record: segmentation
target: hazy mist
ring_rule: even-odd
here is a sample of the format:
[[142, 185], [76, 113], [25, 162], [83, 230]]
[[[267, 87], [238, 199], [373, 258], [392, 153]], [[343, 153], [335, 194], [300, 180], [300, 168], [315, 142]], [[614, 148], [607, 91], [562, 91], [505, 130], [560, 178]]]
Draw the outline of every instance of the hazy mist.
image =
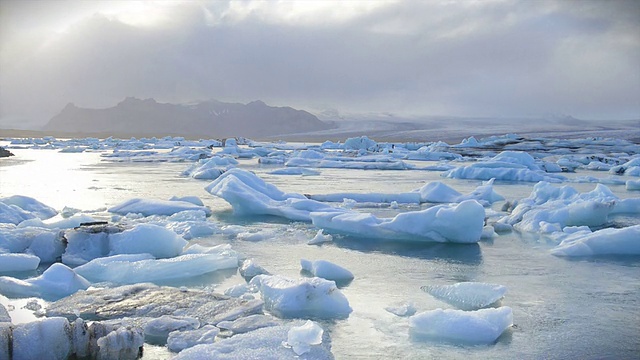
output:
[[448, 115], [490, 117], [518, 117], [566, 114], [585, 119], [640, 119], [640, 1], [325, 1], [214, 2], [198, 1], [122, 2], [92, 1], [0, 1], [0, 6], [0, 127], [43, 125], [70, 101], [81, 107], [111, 107], [127, 96], [177, 103], [208, 99], [244, 102], [259, 99], [276, 106], [290, 106], [314, 112], [337, 109], [340, 113], [386, 112], [403, 116]]

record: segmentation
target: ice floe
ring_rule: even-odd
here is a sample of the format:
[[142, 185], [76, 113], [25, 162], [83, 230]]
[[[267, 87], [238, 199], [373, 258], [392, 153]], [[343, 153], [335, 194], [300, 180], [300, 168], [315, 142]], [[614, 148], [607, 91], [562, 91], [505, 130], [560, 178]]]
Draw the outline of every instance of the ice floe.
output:
[[339, 318], [346, 318], [352, 310], [347, 299], [336, 286], [335, 282], [316, 277], [301, 279], [291, 279], [275, 275], [256, 275], [249, 284], [256, 286], [259, 290], [265, 303], [265, 309], [278, 317], [285, 318], [309, 317], [326, 319]]
[[80, 290], [86, 289], [90, 286], [90, 282], [70, 268], [60, 263], [56, 263], [52, 265], [39, 276], [25, 280], [22, 280], [7, 276], [0, 276], [0, 293], [7, 296], [20, 297], [29, 297], [34, 296], [49, 299], [58, 299], [72, 294]]
[[437, 309], [419, 313], [409, 318], [410, 334], [414, 339], [463, 344], [490, 344], [496, 341], [504, 331], [513, 325], [513, 316], [511, 307], [504, 307], [484, 309], [473, 311], [468, 311], [448, 309]]
[[324, 260], [320, 260], [310, 261], [305, 259], [301, 259], [300, 262], [302, 270], [306, 271], [314, 276], [338, 282], [343, 282], [352, 280], [354, 276], [350, 271], [334, 263]]
[[108, 211], [110, 212], [123, 215], [130, 213], [138, 213], [144, 216], [157, 215], [172, 215], [179, 212], [187, 210], [200, 210], [205, 212], [207, 216], [211, 214], [211, 210], [207, 207], [193, 204], [193, 202], [177, 200], [166, 200], [148, 199], [134, 198], [109, 208]]
[[501, 285], [477, 282], [463, 282], [450, 285], [429, 285], [421, 287], [421, 289], [436, 298], [456, 307], [462, 310], [475, 310], [487, 307], [502, 299], [507, 291], [506, 287]]
[[572, 233], [565, 237], [559, 245], [551, 250], [552, 254], [558, 256], [575, 257], [605, 255], [640, 255], [640, 225], [635, 225], [620, 229], [610, 228], [603, 229], [593, 232], [588, 229]]
[[334, 213], [318, 212], [311, 213], [312, 222], [317, 227], [329, 232], [364, 238], [391, 240], [411, 241], [473, 243], [479, 241], [483, 231], [485, 212], [483, 207], [476, 200], [468, 200], [456, 205], [440, 205], [419, 211], [401, 213], [390, 219], [381, 219], [372, 214], [351, 212]]

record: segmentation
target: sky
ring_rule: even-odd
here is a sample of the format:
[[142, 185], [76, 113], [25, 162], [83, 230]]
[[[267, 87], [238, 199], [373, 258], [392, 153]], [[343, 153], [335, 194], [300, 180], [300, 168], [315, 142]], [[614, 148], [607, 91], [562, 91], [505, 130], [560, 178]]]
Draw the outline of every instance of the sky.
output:
[[154, 98], [160, 102], [185, 103], [211, 99], [244, 103], [259, 99], [273, 106], [291, 106], [315, 113], [354, 114], [385, 114], [402, 117], [445, 116], [484, 117], [537, 117], [564, 115], [597, 120], [640, 119], [640, 1], [539, 0], [517, 1], [488, 0], [478, 1], [188, 1], [59, 1], [0, 0], [0, 127], [43, 125], [70, 101], [80, 107], [99, 108], [112, 107], [126, 97]]

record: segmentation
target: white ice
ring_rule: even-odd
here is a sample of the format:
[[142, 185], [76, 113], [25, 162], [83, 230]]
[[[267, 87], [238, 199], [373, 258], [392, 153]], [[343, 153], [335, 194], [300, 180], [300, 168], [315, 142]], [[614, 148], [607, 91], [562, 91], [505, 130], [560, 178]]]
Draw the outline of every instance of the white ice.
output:
[[320, 345], [322, 342], [322, 337], [324, 330], [316, 323], [308, 319], [305, 324], [300, 326], [293, 326], [288, 332], [286, 345], [292, 348], [296, 355], [302, 355], [309, 352], [311, 350], [311, 346], [316, 345]]
[[5, 272], [12, 272], [23, 271], [36, 270], [40, 263], [40, 258], [34, 255], [27, 254], [21, 253], [0, 253], [0, 273]]
[[258, 264], [252, 257], [251, 259], [244, 259], [239, 267], [239, 272], [247, 281], [258, 275], [264, 274], [267, 275], [271, 274], [263, 267]]
[[214, 343], [216, 337], [220, 331], [218, 327], [211, 325], [205, 325], [200, 328], [193, 330], [189, 330], [173, 331], [169, 333], [167, 341], [167, 346], [171, 352], [178, 352], [191, 347], [202, 344], [210, 344]]
[[15, 195], [7, 197], [0, 198], [0, 203], [10, 206], [16, 206], [24, 211], [29, 213], [40, 219], [45, 220], [50, 218], [58, 214], [57, 210], [56, 210], [51, 207], [44, 204], [33, 198], [25, 196], [19, 195]]
[[436, 309], [419, 313], [409, 318], [410, 334], [414, 339], [463, 344], [490, 344], [496, 341], [504, 331], [513, 325], [513, 316], [511, 307], [504, 307], [467, 311], [448, 309]]
[[411, 316], [415, 314], [417, 310], [413, 302], [398, 302], [385, 307], [385, 310], [395, 315], [402, 317]]
[[487, 307], [503, 298], [507, 290], [506, 286], [494, 284], [478, 282], [461, 282], [451, 285], [429, 285], [421, 287], [421, 289], [436, 298], [462, 310], [475, 310]]
[[625, 184], [626, 190], [632, 191], [635, 190], [640, 190], [640, 180], [627, 180]]
[[454, 206], [444, 205], [439, 205], [424, 210], [401, 213], [390, 219], [380, 219], [372, 214], [352, 212], [335, 213], [315, 212], [311, 214], [312, 221], [315, 226], [329, 232], [344, 234], [352, 236], [377, 239], [408, 241], [414, 241], [472, 243], [479, 241], [483, 231], [485, 211], [481, 204], [474, 200], [467, 200]]
[[160, 226], [152, 224], [137, 224], [132, 228], [119, 232], [115, 226], [108, 226], [102, 231], [95, 233], [82, 228], [66, 231], [67, 246], [65, 251], [62, 255], [62, 260], [65, 264], [74, 265], [80, 265], [97, 258], [106, 256], [124, 254], [139, 254], [146, 253], [158, 258], [167, 258], [179, 255], [182, 251], [187, 242], [172, 231]]
[[174, 331], [178, 331], [195, 330], [200, 328], [200, 322], [198, 319], [191, 317], [167, 315], [162, 315], [162, 316], [149, 320], [144, 326], [145, 341], [152, 343], [165, 344], [170, 333]]
[[237, 334], [249, 332], [260, 328], [281, 325], [283, 321], [270, 316], [262, 314], [254, 314], [248, 316], [242, 317], [233, 321], [224, 321], [220, 322], [216, 325], [218, 328], [226, 330], [232, 332], [234, 335]]
[[347, 299], [336, 286], [335, 282], [315, 277], [294, 280], [275, 275], [258, 275], [251, 280], [250, 284], [258, 288], [265, 304], [265, 309], [275, 315], [282, 318], [303, 317], [314, 317], [326, 319], [337, 318], [346, 318], [352, 310]]
[[561, 256], [574, 257], [604, 255], [640, 255], [640, 225], [635, 225], [620, 229], [610, 228], [603, 229], [593, 232], [586, 230], [575, 232], [564, 238], [560, 244], [551, 250], [552, 255]]
[[310, 221], [310, 211], [339, 211], [341, 210], [320, 202], [308, 199], [304, 195], [293, 193], [284, 193], [272, 184], [267, 183], [253, 173], [239, 168], [234, 168], [223, 174], [204, 189], [211, 194], [222, 198], [231, 204], [236, 215], [272, 215], [284, 217], [291, 220]]
[[28, 297], [33, 296], [50, 299], [58, 299], [72, 294], [80, 290], [85, 290], [90, 286], [90, 282], [70, 268], [60, 263], [54, 263], [38, 277], [22, 280], [6, 276], [0, 276], [0, 292], [4, 295], [16, 297]]
[[324, 260], [320, 260], [310, 261], [305, 259], [301, 259], [300, 262], [302, 270], [306, 271], [312, 274], [313, 276], [335, 281], [338, 282], [342, 282], [351, 280], [355, 277], [351, 272], [343, 267], [328, 261]]
[[45, 228], [35, 227], [13, 228], [15, 227], [0, 227], [0, 252], [19, 253], [28, 253], [39, 257], [41, 263], [51, 263], [59, 260], [64, 250], [64, 244], [58, 230], [50, 230]]
[[500, 219], [500, 223], [511, 225], [517, 230], [531, 232], [541, 232], [545, 233], [558, 231], [567, 226], [597, 226], [607, 223], [609, 214], [618, 214], [623, 213], [640, 214], [640, 198], [620, 199], [612, 193], [610, 189], [604, 185], [598, 183], [593, 191], [582, 193], [569, 186], [555, 187], [546, 182], [539, 182], [534, 187], [530, 196], [518, 201], [518, 205], [514, 208], [511, 214]]
[[172, 215], [178, 212], [188, 210], [201, 210], [205, 212], [207, 216], [211, 215], [211, 211], [208, 207], [196, 205], [187, 201], [173, 200], [142, 199], [140, 198], [134, 198], [109, 208], [108, 211], [110, 212], [123, 215], [130, 213], [138, 213], [145, 216], [156, 215]]
[[327, 242], [332, 242], [333, 240], [333, 236], [329, 234], [324, 234], [322, 229], [320, 229], [312, 239], [307, 242], [307, 244], [312, 245], [316, 245], [321, 244]]
[[237, 254], [233, 251], [222, 251], [218, 253], [204, 254], [188, 254], [166, 259], [156, 259], [150, 254], [117, 255], [106, 257], [97, 258], [74, 269], [77, 273], [94, 282], [106, 281], [121, 284], [132, 284], [142, 282], [159, 282], [174, 279], [182, 279], [196, 276], [224, 269], [236, 268], [238, 263]]
[[300, 322], [286, 325], [266, 327], [218, 341], [212, 344], [198, 345], [180, 352], [173, 360], [206, 359], [231, 360], [262, 359], [279, 360], [289, 359], [294, 360], [303, 358], [309, 360], [329, 360], [334, 358], [328, 347], [322, 346], [314, 346], [302, 357], [298, 356], [293, 350], [282, 345], [287, 339], [289, 330], [294, 326], [299, 326]]
[[526, 152], [508, 151], [504, 151], [491, 159], [456, 168], [444, 173], [444, 176], [451, 178], [488, 180], [492, 178], [502, 181], [512, 181], [535, 182], [543, 181], [554, 182], [561, 182], [567, 179], [565, 177], [555, 174], [551, 174], [545, 171], [543, 164], [538, 164], [534, 158]]
[[231, 157], [225, 156], [223, 157], [219, 156], [214, 156], [207, 159], [201, 159], [190, 167], [182, 172], [182, 176], [189, 176], [195, 179], [203, 179], [214, 180], [229, 169], [237, 165], [238, 161]]

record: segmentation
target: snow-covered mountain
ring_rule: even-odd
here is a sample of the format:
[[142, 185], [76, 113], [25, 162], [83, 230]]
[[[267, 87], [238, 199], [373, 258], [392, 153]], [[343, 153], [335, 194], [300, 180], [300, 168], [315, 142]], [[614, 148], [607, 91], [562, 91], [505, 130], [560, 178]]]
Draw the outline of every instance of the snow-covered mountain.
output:
[[330, 129], [331, 125], [321, 121], [314, 115], [305, 111], [286, 107], [271, 107], [260, 101], [254, 101], [247, 104], [228, 103], [212, 100], [188, 105], [164, 103], [159, 103], [153, 99], [140, 99], [128, 97], [114, 107], [103, 109], [80, 108], [70, 103], [57, 115], [50, 120], [43, 130], [60, 132], [94, 134], [102, 134], [109, 133], [121, 135], [173, 135], [215, 137], [219, 138], [237, 136], [252, 137], [256, 138], [284, 134], [319, 131]]

